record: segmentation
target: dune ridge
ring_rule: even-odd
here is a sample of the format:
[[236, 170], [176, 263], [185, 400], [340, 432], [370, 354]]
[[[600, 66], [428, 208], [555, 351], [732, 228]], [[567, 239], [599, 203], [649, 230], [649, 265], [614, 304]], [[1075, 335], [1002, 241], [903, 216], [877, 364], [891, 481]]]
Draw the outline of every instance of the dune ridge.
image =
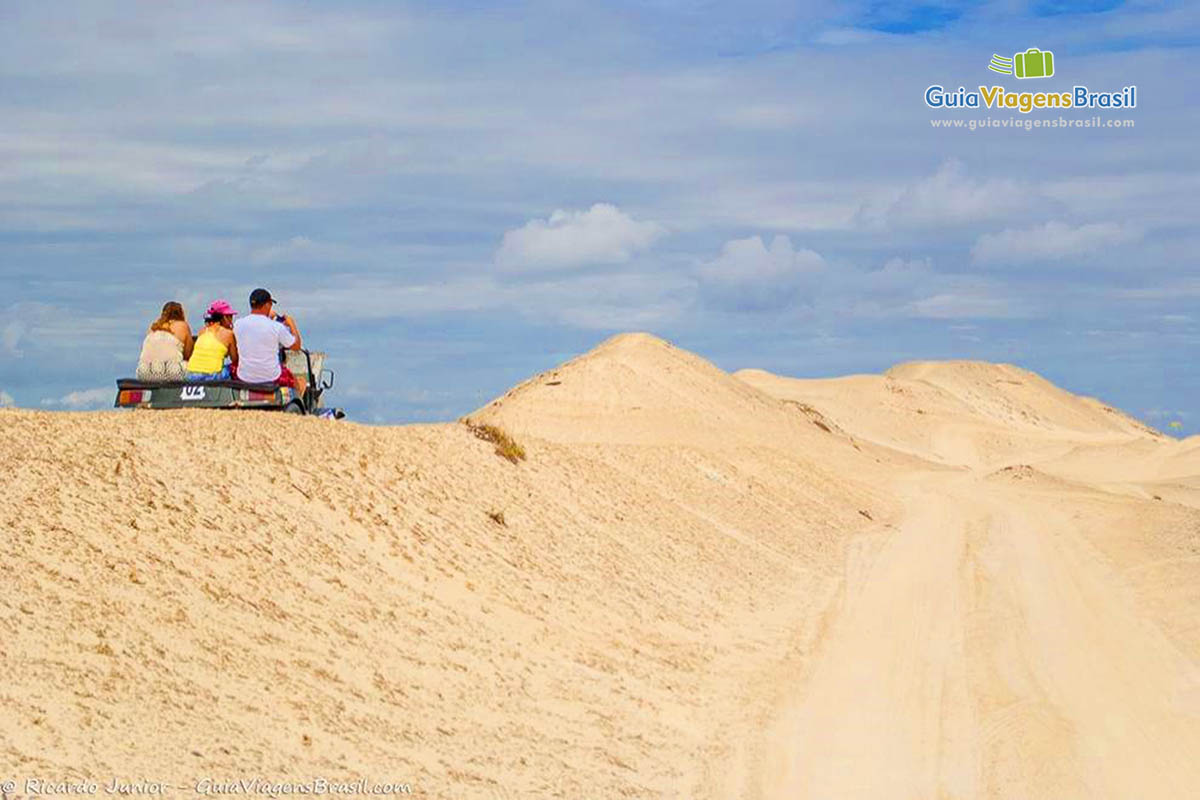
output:
[[10, 774], [166, 779], [184, 788], [201, 775], [321, 776], [410, 782], [416, 795], [447, 798], [592, 797], [792, 798], [797, 797], [1187, 797], [1200, 787], [1200, 473], [1195, 440], [1172, 441], [1098, 401], [1077, 397], [1018, 367], [967, 362], [902, 364], [882, 375], [799, 381], [751, 369], [731, 374], [650, 334], [625, 334], [515, 387], [465, 419], [502, 428], [525, 448], [526, 459], [510, 464], [462, 423], [378, 428], [269, 415], [212, 412], [52, 413], [0, 408], [0, 454], [8, 470], [0, 517], [0, 565], [11, 584], [0, 600], [0, 711], [7, 722], [0, 763]]

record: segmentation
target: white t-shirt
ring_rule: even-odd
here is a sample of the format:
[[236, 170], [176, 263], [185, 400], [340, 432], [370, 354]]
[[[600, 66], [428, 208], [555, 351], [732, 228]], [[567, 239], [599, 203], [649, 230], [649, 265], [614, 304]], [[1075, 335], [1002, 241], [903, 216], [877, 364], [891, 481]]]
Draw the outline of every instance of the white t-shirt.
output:
[[295, 341], [295, 337], [286, 326], [261, 314], [250, 314], [235, 321], [234, 330], [238, 354], [237, 376], [241, 381], [253, 383], [267, 383], [276, 381], [280, 376], [279, 349], [290, 347]]

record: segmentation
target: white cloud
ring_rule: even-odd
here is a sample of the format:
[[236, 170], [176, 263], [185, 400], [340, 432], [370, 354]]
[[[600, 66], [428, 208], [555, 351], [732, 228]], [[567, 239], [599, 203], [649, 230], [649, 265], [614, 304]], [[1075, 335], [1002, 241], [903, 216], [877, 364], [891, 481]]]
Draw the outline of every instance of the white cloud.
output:
[[15, 407], [15, 400], [11, 394], [4, 390], [0, 390], [0, 408], [7, 407]]
[[531, 319], [542, 321], [551, 319], [582, 329], [607, 330], [655, 329], [674, 320], [694, 303], [695, 283], [687, 278], [664, 273], [628, 273], [579, 276], [571, 279], [509, 288], [506, 293], [508, 305]]
[[0, 348], [7, 354], [14, 357], [19, 357], [23, 354], [19, 347], [21, 340], [26, 332], [27, 326], [22, 320], [13, 320], [6, 325], [0, 333]]
[[278, 263], [286, 263], [299, 260], [303, 260], [312, 256], [316, 249], [312, 240], [304, 236], [296, 236], [291, 238], [284, 243], [267, 245], [253, 249], [250, 255], [250, 262], [256, 266], [263, 266]]
[[1070, 258], [1098, 251], [1116, 245], [1139, 240], [1142, 235], [1141, 231], [1130, 226], [1116, 223], [1092, 223], [1073, 227], [1061, 222], [1051, 221], [1042, 225], [1024, 229], [1007, 229], [997, 233], [981, 235], [971, 251], [972, 260], [982, 262], [1005, 261], [1028, 261]]
[[115, 311], [107, 309], [99, 313], [80, 314], [78, 309], [65, 304], [52, 304], [39, 301], [21, 301], [0, 310], [8, 322], [0, 332], [0, 357], [8, 356], [18, 358], [30, 353], [39, 354], [88, 345], [105, 348], [106, 354], [120, 343], [128, 340], [131, 331], [143, 330], [150, 320], [157, 316], [158, 307], [153, 307], [153, 315], [143, 322], [135, 316], [137, 309], [125, 304]]
[[869, 227], [914, 226], [952, 222], [960, 223], [997, 217], [1042, 207], [1046, 201], [1029, 187], [1011, 179], [973, 179], [968, 176], [965, 165], [956, 158], [945, 160], [934, 174], [901, 188], [882, 193], [861, 205], [857, 217], [860, 223]]
[[894, 256], [886, 262], [882, 268], [861, 274], [858, 281], [863, 289], [877, 290], [913, 288], [935, 277], [932, 273], [932, 262], [930, 258], [913, 259], [907, 260]]
[[[891, 257], [878, 269], [863, 272], [848, 264], [822, 282], [818, 307], [843, 319], [854, 317], [881, 319], [890, 318], [917, 318], [950, 320], [1036, 317], [1043, 312], [1036, 299], [1014, 292], [1004, 285], [985, 276], [935, 270], [933, 257], [915, 258]], [[974, 325], [951, 326], [957, 332], [974, 331]]]
[[727, 241], [716, 259], [702, 265], [698, 271], [706, 297], [712, 305], [738, 311], [775, 310], [788, 306], [796, 297], [805, 278], [824, 269], [825, 261], [818, 253], [809, 249], [795, 250], [788, 236], [776, 235], [768, 248], [760, 236]]
[[114, 390], [106, 386], [83, 390], [73, 391], [63, 396], [56, 398], [47, 398], [40, 401], [43, 406], [61, 407], [74, 410], [92, 409], [106, 406], [112, 403], [114, 396]]
[[555, 210], [547, 220], [533, 219], [520, 228], [506, 232], [495, 257], [496, 265], [509, 270], [540, 270], [566, 268], [590, 264], [615, 264], [627, 262], [632, 255], [645, 249], [666, 232], [663, 227], [654, 222], [638, 222], [612, 204], [598, 203], [586, 211]]
[[499, 281], [489, 277], [467, 277], [445, 282], [402, 286], [344, 276], [345, 280], [333, 287], [310, 286], [298, 298], [294, 308], [300, 318], [321, 317], [353, 304], [357, 319], [368, 320], [451, 312], [461, 313], [506, 310], [541, 323], [552, 321], [586, 329], [613, 330], [632, 328], [652, 328], [679, 317], [694, 301], [695, 281], [667, 273], [624, 272], [603, 274], [577, 274], [527, 282]]
[[501, 288], [495, 281], [485, 277], [468, 277], [446, 281], [412, 284], [399, 284], [366, 279], [350, 274], [331, 275], [339, 282], [333, 285], [310, 285], [289, 304], [300, 320], [336, 316], [342, 309], [354, 307], [356, 319], [365, 320], [387, 319], [407, 315], [446, 313], [469, 313], [496, 307], [502, 304]]
[[1027, 316], [1025, 311], [1006, 298], [994, 295], [983, 289], [964, 288], [940, 293], [913, 302], [908, 305], [907, 310], [910, 316], [935, 319], [986, 318], [1017, 318]]

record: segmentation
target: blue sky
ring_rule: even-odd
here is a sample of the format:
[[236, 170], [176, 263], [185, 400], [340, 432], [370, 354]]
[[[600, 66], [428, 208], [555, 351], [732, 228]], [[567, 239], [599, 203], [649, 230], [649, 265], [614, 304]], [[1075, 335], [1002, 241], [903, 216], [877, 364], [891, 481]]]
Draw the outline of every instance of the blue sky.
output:
[[[1199, 8], [1184, 3], [734, 3], [619, 0], [612, 3], [9, 3], [0, 8], [0, 403], [41, 408], [105, 407], [115, 378], [132, 372], [144, 328], [166, 299], [182, 300], [194, 321], [209, 301], [222, 296], [244, 309], [250, 288], [268, 286], [338, 372], [337, 400], [361, 421], [394, 422], [453, 419], [531, 375], [624, 330], [652, 330], [731, 369], [754, 366], [803, 377], [878, 371], [913, 358], [975, 358], [1016, 362], [1078, 392], [1096, 395], [1160, 426], [1176, 418], [1197, 433], [1200, 161], [1196, 146]], [[1138, 88], [1139, 108], [1103, 116], [1135, 120], [1134, 129], [933, 129], [931, 117], [1016, 118], [1010, 111], [934, 112], [922, 100], [933, 82], [952, 88], [998, 83], [1013, 91]], [[1023, 82], [987, 71], [988, 58], [1032, 47], [1055, 51], [1057, 74]]]

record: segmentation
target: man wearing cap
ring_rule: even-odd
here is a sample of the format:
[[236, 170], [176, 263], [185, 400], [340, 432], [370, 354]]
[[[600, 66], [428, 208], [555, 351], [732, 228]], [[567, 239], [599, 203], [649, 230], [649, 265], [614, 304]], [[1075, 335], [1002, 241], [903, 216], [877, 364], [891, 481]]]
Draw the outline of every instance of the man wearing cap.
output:
[[274, 383], [295, 388], [302, 394], [305, 388], [301, 379], [297, 379], [286, 366], [280, 363], [279, 348], [298, 350], [302, 347], [301, 336], [291, 316], [277, 316], [274, 312], [274, 299], [266, 289], [257, 288], [249, 296], [251, 313], [233, 324], [239, 355], [236, 376], [238, 380], [251, 383]]

